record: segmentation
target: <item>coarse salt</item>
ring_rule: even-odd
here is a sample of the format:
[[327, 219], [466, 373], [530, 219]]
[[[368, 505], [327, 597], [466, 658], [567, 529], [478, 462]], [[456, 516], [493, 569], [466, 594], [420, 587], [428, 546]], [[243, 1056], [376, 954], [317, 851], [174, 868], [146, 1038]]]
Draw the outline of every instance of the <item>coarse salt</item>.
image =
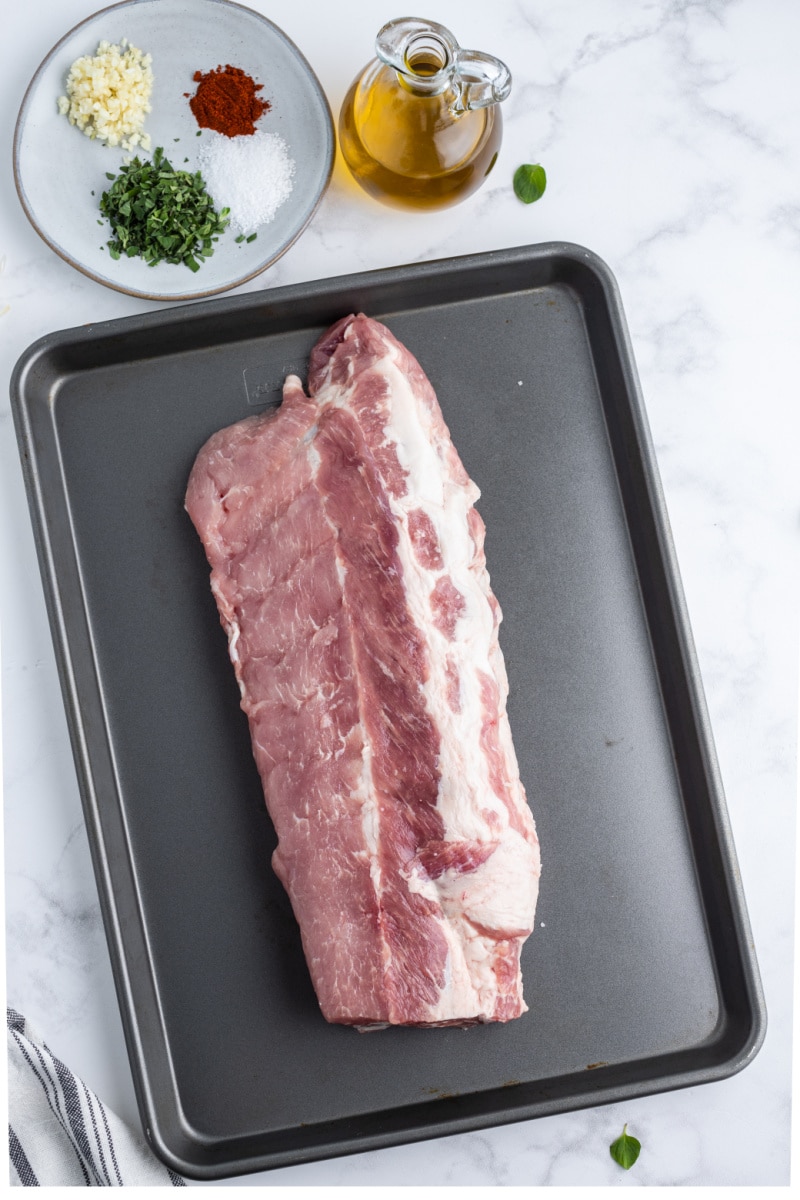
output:
[[273, 219], [278, 209], [288, 198], [292, 191], [295, 165], [284, 139], [277, 134], [259, 130], [251, 135], [231, 138], [212, 131], [203, 131], [203, 143], [199, 149], [198, 163], [208, 191], [214, 199], [217, 208], [229, 207], [231, 228], [238, 234], [249, 234]]

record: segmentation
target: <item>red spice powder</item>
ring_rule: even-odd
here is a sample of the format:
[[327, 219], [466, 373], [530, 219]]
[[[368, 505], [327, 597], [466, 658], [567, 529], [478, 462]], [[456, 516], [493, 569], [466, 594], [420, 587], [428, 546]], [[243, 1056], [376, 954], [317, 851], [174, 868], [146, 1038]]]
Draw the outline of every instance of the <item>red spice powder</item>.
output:
[[190, 100], [190, 106], [200, 128], [209, 128], [230, 137], [254, 134], [256, 121], [271, 107], [269, 102], [258, 97], [256, 93], [262, 90], [263, 85], [257, 84], [245, 71], [227, 64], [207, 73], [195, 72], [193, 78], [198, 85], [196, 93]]

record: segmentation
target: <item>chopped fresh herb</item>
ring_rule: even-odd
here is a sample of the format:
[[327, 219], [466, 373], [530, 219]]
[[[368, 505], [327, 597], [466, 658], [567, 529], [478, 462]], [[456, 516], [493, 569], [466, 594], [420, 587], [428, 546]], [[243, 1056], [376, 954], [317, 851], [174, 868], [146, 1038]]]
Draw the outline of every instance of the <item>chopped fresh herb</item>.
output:
[[638, 1159], [642, 1145], [635, 1137], [627, 1134], [627, 1122], [623, 1128], [622, 1134], [610, 1146], [610, 1153], [615, 1162], [626, 1170], [630, 1169]]
[[172, 140], [176, 143], [180, 141], [180, 139], [181, 138], [177, 137]]
[[529, 204], [539, 200], [546, 190], [546, 170], [540, 165], [524, 164], [517, 168], [513, 178], [513, 186], [516, 196], [524, 203]]
[[227, 228], [229, 218], [227, 209], [216, 212], [201, 175], [174, 169], [158, 146], [151, 160], [142, 162], [138, 157], [123, 166], [117, 176], [109, 175], [114, 185], [100, 197], [100, 210], [110, 223], [113, 235], [108, 245], [112, 259], [141, 257], [151, 266], [164, 262], [184, 265], [196, 273], [202, 260], [213, 254], [212, 241]]
[[190, 160], [189, 159], [188, 157], [185, 157], [183, 161], [186, 163]]
[[115, 175], [113, 173], [107, 172], [106, 173], [106, 178], [112, 181], [115, 179]]
[[254, 232], [246, 238], [246, 242], [248, 243], [252, 243], [257, 237], [257, 232]]
[[245, 234], [240, 234], [235, 238], [235, 242], [238, 244], [244, 242], [245, 238]]
[[201, 136], [202, 132], [202, 130], [198, 130], [196, 133], [196, 137], [197, 137]]

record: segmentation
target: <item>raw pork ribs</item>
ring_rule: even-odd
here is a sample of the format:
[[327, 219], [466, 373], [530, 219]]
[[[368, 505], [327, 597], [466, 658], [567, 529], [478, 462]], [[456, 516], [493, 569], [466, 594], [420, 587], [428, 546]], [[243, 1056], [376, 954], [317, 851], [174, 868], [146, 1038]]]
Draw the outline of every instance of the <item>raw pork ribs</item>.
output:
[[253, 751], [279, 841], [272, 864], [290, 896], [319, 1003], [327, 1021], [361, 1026], [466, 1024], [513, 1019], [524, 1012], [519, 964], [521, 945], [533, 928], [540, 864], [535, 826], [521, 784], [506, 711], [507, 679], [497, 634], [501, 615], [485, 566], [483, 521], [473, 506], [480, 493], [459, 460], [431, 385], [414, 357], [379, 323], [362, 315], [343, 318], [320, 339], [309, 358], [309, 399], [296, 375], [286, 378], [281, 409], [248, 418], [215, 434], [198, 454], [185, 501], [212, 566], [211, 581], [251, 729]]

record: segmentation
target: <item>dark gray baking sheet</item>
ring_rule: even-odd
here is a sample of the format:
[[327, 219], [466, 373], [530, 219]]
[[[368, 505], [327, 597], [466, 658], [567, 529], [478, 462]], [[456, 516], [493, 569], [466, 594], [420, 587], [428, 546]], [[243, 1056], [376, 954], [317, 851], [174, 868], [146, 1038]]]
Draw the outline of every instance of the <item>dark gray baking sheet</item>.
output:
[[[720, 783], [626, 330], [615, 284], [605, 265], [581, 247], [549, 244], [315, 282], [56, 333], [34, 344], [20, 360], [12, 384], [13, 405], [101, 901], [143, 1123], [156, 1153], [187, 1176], [213, 1178], [485, 1126], [725, 1077], [749, 1063], [764, 1037], [765, 1013]], [[274, 843], [200, 544], [181, 503], [195, 453], [211, 432], [276, 400], [289, 370], [304, 376], [308, 351], [327, 324], [355, 309], [382, 319], [412, 351], [430, 376], [467, 469], [481, 487], [489, 570], [506, 618], [500, 632], [511, 684], [510, 717], [522, 773], [540, 833], [544, 865], [537, 925], [522, 958], [529, 1013], [514, 1023], [462, 1030], [393, 1030], [365, 1035], [325, 1024], [315, 1003], [290, 906], [268, 863]]]

